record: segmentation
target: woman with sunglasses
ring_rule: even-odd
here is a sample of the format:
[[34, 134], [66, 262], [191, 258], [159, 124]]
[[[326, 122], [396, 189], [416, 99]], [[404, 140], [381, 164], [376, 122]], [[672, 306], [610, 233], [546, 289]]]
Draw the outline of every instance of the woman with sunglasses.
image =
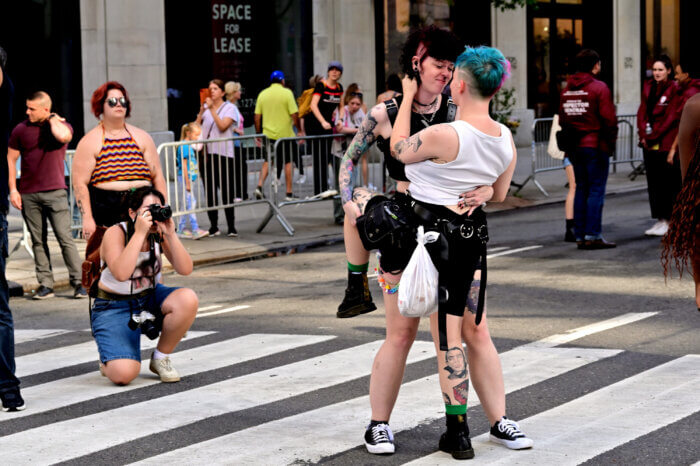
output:
[[147, 186], [152, 186], [162, 193], [166, 193], [167, 189], [155, 144], [147, 132], [125, 122], [131, 112], [131, 104], [126, 90], [123, 85], [115, 81], [109, 81], [95, 90], [92, 96], [91, 105], [93, 113], [100, 122], [81, 139], [77, 146], [73, 161], [73, 184], [76, 201], [82, 216], [84, 238], [89, 241], [98, 226], [109, 227], [123, 220], [121, 207], [126, 196], [132, 189]]

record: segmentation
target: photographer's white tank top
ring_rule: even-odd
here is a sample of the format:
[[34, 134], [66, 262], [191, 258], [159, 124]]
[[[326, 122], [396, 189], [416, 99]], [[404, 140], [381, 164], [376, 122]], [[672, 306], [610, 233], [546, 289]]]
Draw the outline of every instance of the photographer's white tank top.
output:
[[482, 185], [492, 185], [507, 168], [513, 159], [512, 137], [509, 129], [504, 124], [499, 124], [501, 128], [501, 136], [491, 136], [480, 131], [465, 121], [458, 120], [446, 124], [452, 127], [457, 133], [459, 140], [458, 154], [455, 160], [445, 163], [436, 163], [430, 160], [405, 165], [405, 173], [410, 182], [409, 190], [412, 197], [423, 202], [438, 205], [455, 205], [459, 202], [460, 194], [470, 191]]
[[[135, 269], [130, 278], [124, 281], [120, 281], [115, 278], [108, 267], [103, 268], [100, 278], [100, 282], [113, 293], [121, 295], [125, 295], [136, 294], [147, 289], [152, 287], [161, 282], [161, 274], [162, 264], [160, 243], [155, 242], [155, 252], [156, 260], [154, 265], [155, 269], [155, 283], [152, 282], [154, 272], [149, 265], [150, 251], [140, 252], [138, 256]], [[126, 231], [126, 223], [121, 221], [122, 230]], [[100, 261], [104, 266], [104, 260]]]

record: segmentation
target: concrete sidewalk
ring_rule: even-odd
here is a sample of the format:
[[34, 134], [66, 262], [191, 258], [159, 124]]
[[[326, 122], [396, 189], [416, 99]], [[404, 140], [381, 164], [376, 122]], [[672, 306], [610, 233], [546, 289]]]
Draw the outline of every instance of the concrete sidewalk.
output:
[[[296, 252], [309, 247], [342, 241], [342, 227], [334, 224], [332, 202], [327, 200], [313, 203], [290, 205], [282, 208], [282, 212], [295, 229], [295, 235], [290, 237], [273, 216], [262, 233], [256, 233], [261, 218], [267, 213], [268, 207], [262, 204], [241, 207], [236, 209], [236, 224], [239, 234], [237, 238], [222, 236], [206, 238], [199, 240], [182, 240], [194, 260], [195, 266]], [[531, 180], [516, 196], [509, 196], [504, 203], [489, 204], [487, 211], [494, 213], [502, 211], [555, 203], [563, 203], [567, 192], [564, 170], [541, 173], [536, 177], [550, 196], [544, 196]], [[24, 247], [20, 247], [8, 258], [6, 274], [8, 280], [19, 283], [26, 293], [33, 293], [38, 286], [32, 258]], [[610, 173], [607, 191], [608, 195], [646, 189], [646, 177], [641, 175], [632, 182], [628, 176], [633, 168], [628, 164], [619, 164], [616, 173]], [[60, 254], [60, 246], [50, 235], [50, 249], [56, 290], [65, 289], [69, 286], [69, 276]], [[521, 184], [530, 174], [531, 161], [529, 148], [519, 148], [519, 158], [513, 181]], [[22, 240], [21, 230], [8, 233], [10, 250]], [[85, 241], [78, 239], [76, 243], [82, 258], [84, 255]], [[202, 228], [209, 226], [206, 214], [198, 214]], [[219, 216], [219, 227], [226, 232], [224, 215], [222, 211]]]

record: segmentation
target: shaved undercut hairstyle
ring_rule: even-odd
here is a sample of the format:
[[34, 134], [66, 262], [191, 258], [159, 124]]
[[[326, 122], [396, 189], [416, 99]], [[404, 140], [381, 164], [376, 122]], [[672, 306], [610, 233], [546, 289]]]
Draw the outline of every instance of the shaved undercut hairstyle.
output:
[[37, 91], [29, 95], [27, 99], [29, 101], [37, 101], [43, 106], [50, 110], [52, 106], [52, 102], [50, 96], [46, 92], [42, 91]]

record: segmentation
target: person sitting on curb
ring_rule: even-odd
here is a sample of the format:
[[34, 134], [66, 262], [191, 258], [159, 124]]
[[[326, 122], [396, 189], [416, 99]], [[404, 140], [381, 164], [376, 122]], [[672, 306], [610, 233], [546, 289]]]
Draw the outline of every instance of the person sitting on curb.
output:
[[182, 275], [189, 275], [193, 269], [192, 259], [177, 236], [174, 222], [168, 214], [162, 193], [150, 186], [136, 189], [127, 199], [128, 220], [111, 227], [105, 232], [100, 251], [104, 267], [100, 275], [97, 297], [91, 310], [91, 328], [98, 347], [101, 373], [116, 385], [127, 385], [139, 374], [141, 365], [140, 342], [142, 332], [152, 339], [160, 337], [148, 367], [164, 382], [178, 382], [181, 375], [171, 366], [170, 355], [194, 321], [198, 307], [198, 297], [192, 289], [167, 287], [161, 283], [161, 271], [162, 267], [161, 248], [176, 272]]

